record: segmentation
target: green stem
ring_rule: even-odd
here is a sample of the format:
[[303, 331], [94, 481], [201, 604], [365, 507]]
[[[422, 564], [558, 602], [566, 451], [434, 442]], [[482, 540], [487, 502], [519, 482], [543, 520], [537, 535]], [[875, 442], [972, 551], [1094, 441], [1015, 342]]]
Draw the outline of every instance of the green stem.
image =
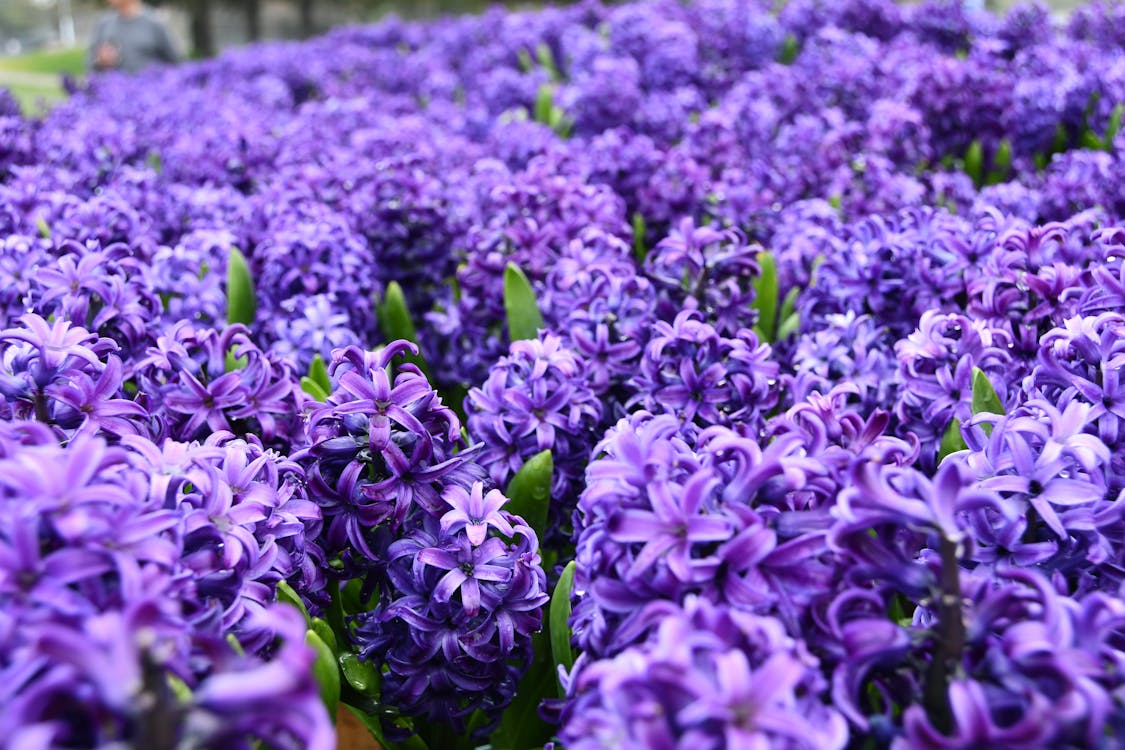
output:
[[940, 591], [937, 607], [938, 618], [937, 643], [938, 648], [931, 662], [925, 681], [925, 703], [930, 717], [935, 727], [947, 735], [953, 729], [953, 718], [948, 693], [950, 683], [959, 668], [965, 644], [965, 630], [962, 609], [962, 599], [956, 541], [943, 536], [940, 546], [940, 553], [942, 561]]

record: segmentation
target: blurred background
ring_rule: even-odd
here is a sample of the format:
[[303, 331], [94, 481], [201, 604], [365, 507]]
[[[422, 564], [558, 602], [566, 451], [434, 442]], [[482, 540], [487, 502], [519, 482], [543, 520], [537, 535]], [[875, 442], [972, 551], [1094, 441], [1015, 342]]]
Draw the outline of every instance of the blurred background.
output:
[[[149, 0], [145, 3], [170, 30], [180, 54], [185, 57], [207, 57], [229, 47], [260, 40], [307, 38], [339, 25], [372, 22], [392, 12], [404, 18], [420, 18], [452, 13], [479, 12], [492, 5], [535, 6], [542, 2], [483, 0]], [[0, 0], [0, 86], [10, 89], [28, 112], [63, 97], [59, 75], [79, 76], [86, 72], [86, 50], [95, 24], [110, 9], [104, 0]]]
[[[452, 13], [479, 12], [492, 5], [532, 7], [546, 3], [533, 0], [329, 0], [149, 0], [146, 4], [171, 31], [180, 54], [185, 57], [207, 57], [232, 46], [259, 40], [307, 38], [339, 25], [370, 22], [391, 13], [407, 18], [420, 18]], [[60, 74], [79, 76], [86, 72], [86, 48], [97, 20], [109, 10], [105, 0], [0, 0], [0, 86], [10, 88], [27, 110], [63, 97]], [[1018, 0], [969, 0], [1001, 12]], [[1080, 0], [1048, 0], [1048, 4], [1062, 14]], [[550, 0], [549, 4], [562, 4], [561, 0]]]

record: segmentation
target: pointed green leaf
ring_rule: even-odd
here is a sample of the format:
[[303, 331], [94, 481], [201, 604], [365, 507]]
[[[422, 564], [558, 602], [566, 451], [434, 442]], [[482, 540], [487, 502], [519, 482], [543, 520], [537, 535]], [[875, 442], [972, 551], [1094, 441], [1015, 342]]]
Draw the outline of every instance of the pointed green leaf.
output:
[[972, 380], [972, 410], [974, 414], [983, 413], [988, 413], [1002, 415], [1006, 412], [988, 377], [980, 368], [974, 366]]
[[333, 389], [333, 385], [324, 360], [318, 353], [314, 357], [311, 363], [308, 377], [312, 380], [326, 393], [330, 394]]
[[[379, 327], [387, 341], [406, 340], [418, 346], [418, 335], [410, 313], [402, 287], [395, 280], [388, 284], [382, 301], [376, 301], [376, 313]], [[403, 354], [403, 360], [417, 366], [429, 380], [430, 374], [423, 355]], [[327, 379], [327, 371], [324, 374]], [[331, 392], [331, 386], [327, 391]]]
[[330, 394], [325, 392], [318, 383], [308, 376], [301, 378], [300, 383], [301, 389], [307, 394], [315, 400], [322, 403], [326, 401]]
[[1009, 139], [1005, 138], [999, 143], [996, 154], [993, 159], [993, 168], [989, 173], [986, 179], [986, 185], [995, 185], [1003, 182], [1008, 178], [1010, 170], [1012, 158], [1012, 147]]
[[328, 711], [330, 717], [335, 718], [340, 696], [341, 687], [339, 670], [334, 652], [315, 631], [310, 629], [306, 633], [306, 642], [315, 651], [316, 656], [313, 666], [313, 673], [320, 688], [321, 697]]
[[1069, 139], [1069, 135], [1065, 125], [1059, 122], [1056, 127], [1054, 140], [1052, 146], [1052, 153], [1058, 153], [1066, 150]]
[[551, 739], [554, 729], [538, 716], [538, 707], [544, 699], [553, 696], [555, 684], [549, 644], [544, 631], [532, 635], [533, 661], [518, 686], [512, 702], [504, 712], [497, 727], [489, 738], [492, 750], [525, 750], [542, 746]]
[[642, 264], [647, 256], [646, 236], [647, 230], [645, 219], [640, 212], [634, 212], [632, 222], [633, 230], [633, 246], [634, 256], [638, 264]]
[[954, 418], [943, 435], [940, 446], [939, 453], [939, 461], [951, 454], [967, 448], [961, 430], [961, 424], [959, 419]]
[[560, 73], [555, 61], [553, 53], [549, 45], [545, 43], [539, 43], [536, 48], [536, 56], [539, 63], [549, 74], [553, 81], [559, 81], [561, 78]]
[[307, 623], [310, 619], [310, 615], [303, 601], [287, 581], [283, 580], [277, 584], [276, 588], [278, 601], [287, 603], [297, 608], [302, 614]]
[[572, 609], [571, 596], [573, 590], [575, 570], [575, 561], [571, 560], [564, 569], [552, 595], [549, 612], [549, 628], [553, 658], [556, 666], [561, 666], [568, 671], [574, 666], [574, 656], [570, 642], [571, 632], [569, 621]]
[[779, 326], [777, 340], [782, 341], [798, 331], [800, 327], [800, 315], [795, 312], [782, 320], [782, 322]]
[[796, 302], [800, 292], [799, 288], [793, 286], [787, 293], [782, 302], [778, 316], [780, 320], [785, 321], [795, 313], [796, 306]]
[[795, 60], [799, 51], [799, 42], [796, 36], [789, 34], [785, 38], [779, 58], [780, 63], [786, 65], [792, 64]]
[[387, 286], [383, 299], [377, 306], [377, 316], [380, 329], [388, 341], [400, 340], [407, 340], [417, 344], [417, 333], [401, 285], [396, 281], [391, 281]]
[[503, 508], [510, 513], [522, 517], [541, 540], [545, 532], [549, 510], [553, 469], [553, 457], [550, 449], [539, 453], [529, 459], [511, 480], [505, 490], [509, 501]]
[[225, 356], [225, 372], [234, 372], [242, 369], [246, 367], [248, 363], [248, 357], [244, 355], [238, 357], [233, 349], [227, 352]]
[[[1005, 414], [1005, 410], [990, 381], [986, 374], [979, 368], [974, 367], [972, 383], [972, 414], [986, 413], [1000, 415]], [[987, 435], [991, 435], [993, 427], [992, 423], [984, 422], [980, 424]]]
[[51, 229], [44, 218], [40, 216], [36, 218], [36, 225], [41, 238], [46, 239], [50, 239], [52, 235]]
[[537, 94], [534, 108], [533, 117], [535, 121], [549, 125], [554, 104], [554, 88], [549, 84], [542, 84], [539, 88]]
[[146, 165], [159, 176], [163, 171], [164, 166], [161, 155], [155, 151], [150, 151], [147, 155], [145, 161]]
[[527, 49], [522, 48], [517, 51], [517, 57], [520, 69], [524, 73], [530, 73], [534, 68], [535, 64], [530, 54]]
[[1125, 115], [1125, 104], [1119, 103], [1114, 107], [1110, 116], [1106, 132], [1103, 139], [1103, 146], [1106, 151], [1112, 151], [1114, 142], [1121, 127], [1123, 115]]
[[339, 656], [339, 663], [345, 679], [350, 686], [362, 695], [371, 698], [376, 698], [380, 695], [381, 676], [377, 667], [371, 662], [361, 660], [355, 653], [345, 652]]
[[334, 654], [339, 650], [336, 636], [328, 622], [318, 617], [311, 619], [310, 629], [318, 635]]
[[531, 283], [521, 269], [513, 263], [508, 263], [504, 276], [504, 298], [509, 334], [512, 341], [536, 338], [540, 329], [545, 327]]
[[1095, 134], [1091, 130], [1087, 129], [1082, 134], [1080, 140], [1080, 144], [1083, 148], [1093, 150], [1098, 150], [1102, 149], [1102, 140]]
[[253, 280], [245, 256], [235, 247], [230, 249], [227, 283], [228, 323], [237, 324], [252, 325], [256, 316], [257, 304]]
[[756, 294], [751, 306], [759, 313], [757, 328], [762, 332], [764, 341], [771, 342], [775, 340], [779, 293], [778, 285], [779, 283], [776, 262], [771, 253], [763, 251], [758, 253], [757, 259], [761, 270], [760, 275], [755, 279], [754, 284]]
[[999, 142], [997, 153], [993, 160], [993, 164], [995, 169], [1002, 171], [1006, 174], [1011, 166], [1012, 160], [1012, 148], [1010, 139], [1004, 138]]
[[964, 171], [972, 180], [974, 184], [979, 187], [982, 183], [983, 175], [983, 148], [980, 140], [974, 140], [967, 149], [964, 159]]

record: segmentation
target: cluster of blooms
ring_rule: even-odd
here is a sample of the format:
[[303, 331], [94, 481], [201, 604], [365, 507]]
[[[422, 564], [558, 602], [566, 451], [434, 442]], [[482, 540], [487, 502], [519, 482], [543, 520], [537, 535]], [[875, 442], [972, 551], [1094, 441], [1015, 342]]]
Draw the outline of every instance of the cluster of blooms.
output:
[[[1065, 26], [1035, 3], [998, 18], [950, 0], [902, 6], [888, 0], [644, 0], [619, 5], [590, 0], [562, 8], [343, 29], [303, 44], [269, 44], [139, 76], [99, 75], [52, 110], [29, 118], [0, 90], [0, 676], [0, 742], [15, 747], [329, 747], [331, 739], [299, 621], [277, 602], [284, 581], [374, 675], [366, 701], [393, 742], [407, 731], [483, 742], [513, 699], [533, 653], [555, 565], [575, 562], [571, 643], [581, 652], [564, 680], [555, 736], [569, 747], [1120, 748], [1125, 725], [1125, 271], [1125, 134], [1125, 14], [1111, 1], [1078, 8]], [[506, 508], [505, 488], [527, 461], [549, 449], [554, 467], [545, 534]], [[510, 264], [527, 278], [544, 322], [534, 338], [511, 342], [504, 299]], [[233, 314], [240, 261], [244, 257], [258, 292], [254, 314]], [[411, 320], [390, 302], [398, 285]]]
[[517, 683], [531, 657], [531, 634], [541, 627], [546, 581], [539, 559], [537, 535], [519, 519], [501, 510], [508, 499], [496, 489], [485, 491], [486, 472], [462, 442], [460, 422], [414, 365], [402, 365], [393, 377], [388, 373], [393, 359], [408, 346], [401, 342], [373, 354], [354, 347], [336, 351], [331, 371], [338, 385], [325, 402], [312, 410], [309, 419], [309, 446], [294, 457], [309, 466], [309, 495], [321, 508], [326, 527], [320, 542], [326, 556], [341, 558], [347, 576], [363, 578], [365, 591], [379, 595], [374, 609], [359, 615], [354, 637], [361, 657], [383, 668], [382, 700], [406, 714], [449, 723], [462, 734], [474, 712], [483, 710], [494, 722], [513, 697]]

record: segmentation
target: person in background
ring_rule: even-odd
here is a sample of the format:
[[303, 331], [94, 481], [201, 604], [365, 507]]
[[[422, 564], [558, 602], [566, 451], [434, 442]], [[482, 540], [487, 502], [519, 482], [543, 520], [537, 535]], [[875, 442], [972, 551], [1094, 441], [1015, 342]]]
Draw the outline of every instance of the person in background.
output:
[[91, 41], [88, 59], [89, 66], [96, 71], [119, 70], [127, 72], [135, 72], [156, 63], [174, 63], [179, 58], [167, 28], [138, 0], [106, 0], [114, 10], [101, 19], [95, 29]]

